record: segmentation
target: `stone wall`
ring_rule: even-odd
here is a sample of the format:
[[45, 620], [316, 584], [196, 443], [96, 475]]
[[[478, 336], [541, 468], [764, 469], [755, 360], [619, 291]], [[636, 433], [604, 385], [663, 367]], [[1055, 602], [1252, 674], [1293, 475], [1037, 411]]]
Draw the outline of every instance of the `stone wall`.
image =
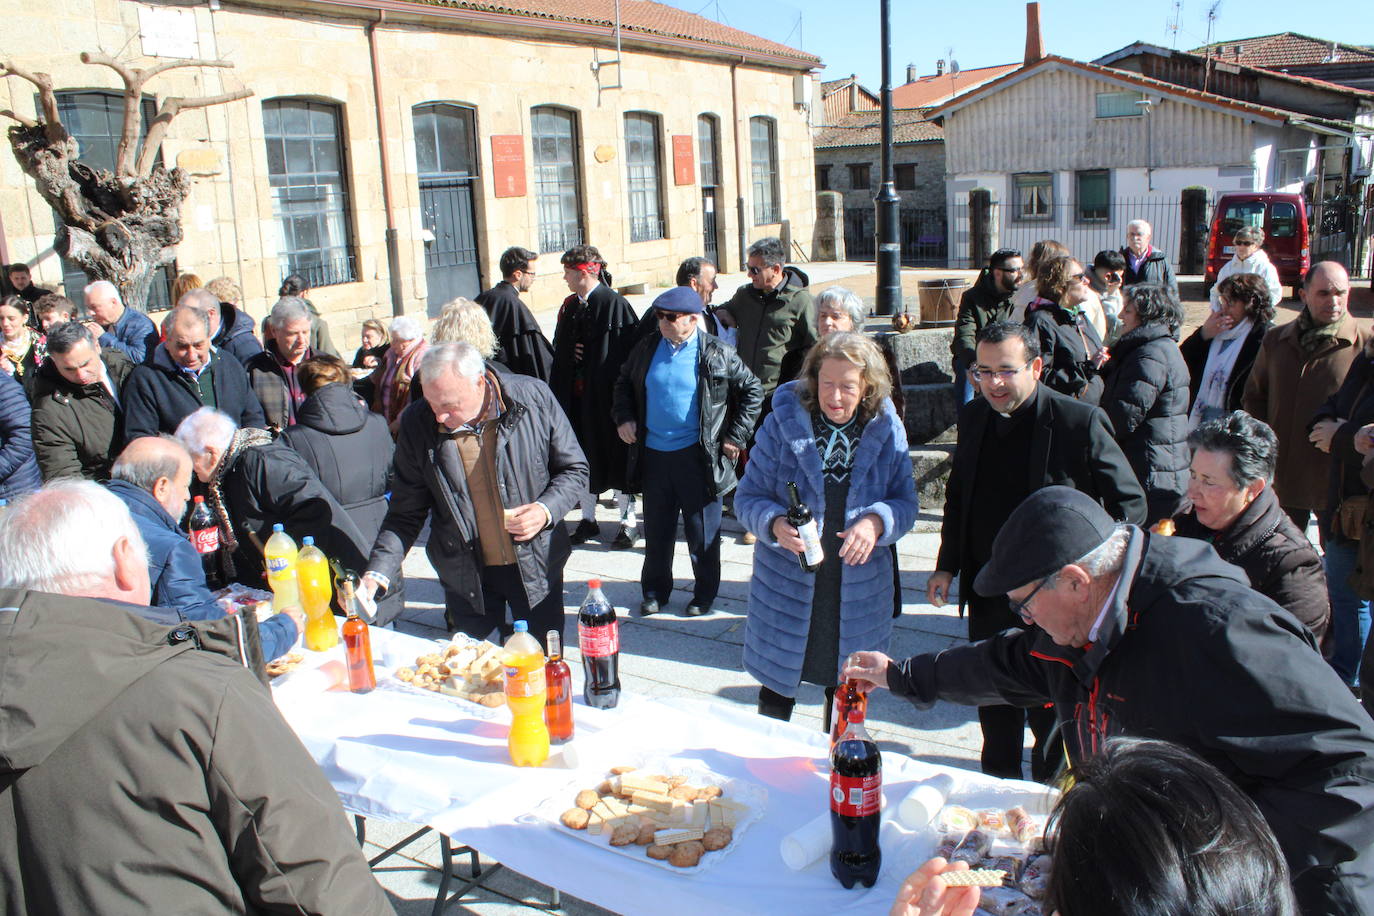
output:
[[[844, 209], [872, 208], [874, 197], [881, 185], [881, 153], [879, 145], [867, 146], [822, 148], [815, 151], [816, 167], [829, 166], [830, 190], [842, 193]], [[894, 145], [893, 165], [912, 163], [916, 165], [914, 190], [898, 190], [902, 208], [943, 208], [945, 200], [945, 170], [944, 141], [933, 140]], [[869, 164], [869, 188], [854, 189], [848, 167], [852, 164]]]

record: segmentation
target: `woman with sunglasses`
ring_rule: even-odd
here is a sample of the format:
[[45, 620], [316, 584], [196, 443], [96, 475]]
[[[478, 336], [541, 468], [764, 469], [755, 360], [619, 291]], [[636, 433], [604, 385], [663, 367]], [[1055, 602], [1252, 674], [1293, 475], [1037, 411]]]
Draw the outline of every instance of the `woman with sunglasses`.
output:
[[1283, 293], [1277, 270], [1262, 247], [1266, 235], [1262, 228], [1246, 226], [1237, 230], [1233, 238], [1234, 256], [1224, 264], [1218, 272], [1217, 281], [1210, 291], [1210, 299], [1213, 310], [1218, 312], [1220, 304], [1220, 283], [1228, 277], [1239, 274], [1254, 274], [1262, 278], [1268, 291], [1271, 304], [1276, 305], [1282, 301]]
[[1102, 381], [1098, 372], [1109, 356], [1099, 333], [1084, 309], [1084, 305], [1093, 294], [1086, 281], [1085, 271], [1079, 262], [1069, 257], [1060, 257], [1044, 263], [1037, 278], [1037, 296], [1027, 307], [1025, 324], [1037, 334], [1044, 363], [1041, 381], [1056, 391], [1091, 404], [1098, 404], [1102, 393]]

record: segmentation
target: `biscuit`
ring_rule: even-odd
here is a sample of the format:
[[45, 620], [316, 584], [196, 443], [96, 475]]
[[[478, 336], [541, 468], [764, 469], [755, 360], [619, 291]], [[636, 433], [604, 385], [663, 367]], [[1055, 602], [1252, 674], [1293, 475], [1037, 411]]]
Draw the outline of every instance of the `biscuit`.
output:
[[646, 854], [649, 858], [657, 860], [667, 860], [672, 854], [674, 847], [654, 845], [650, 845], [646, 847]]
[[625, 846], [637, 843], [642, 829], [637, 825], [633, 824], [622, 824], [614, 828], [610, 838], [610, 846]]
[[505, 698], [503, 693], [499, 692], [482, 695], [478, 700], [481, 705], [491, 708], [499, 707], [505, 703]]
[[675, 775], [673, 776], [667, 777], [666, 781], [671, 789], [682, 785], [687, 782], [687, 776]]
[[622, 775], [622, 774], [634, 771], [637, 767], [622, 765], [610, 768], [609, 773], [612, 775]]
[[699, 841], [694, 840], [672, 845], [668, 860], [671, 865], [681, 868], [689, 868], [698, 865], [705, 850], [703, 844]]
[[591, 810], [596, 805], [599, 800], [599, 796], [595, 791], [588, 789], [583, 789], [577, 793], [575, 803], [577, 807], [586, 810]]
[[416, 670], [410, 667], [403, 667], [398, 669], [395, 674], [398, 679], [403, 682], [412, 682], [416, 676]]
[[567, 810], [560, 816], [560, 820], [563, 825], [571, 829], [578, 830], [582, 830], [586, 828], [590, 817], [587, 811], [579, 807], [575, 807]]
[[670, 789], [667, 794], [671, 798], [689, 802], [695, 801], [699, 796], [699, 789], [688, 785], [679, 785]]
[[947, 872], [940, 875], [947, 887], [970, 886], [977, 886], [996, 887], [1002, 885], [1006, 874], [1004, 870], [988, 869], [975, 869], [975, 870]]
[[733, 838], [733, 831], [728, 827], [718, 826], [706, 831], [701, 841], [705, 850], [712, 851], [723, 849], [731, 843]]
[[607, 779], [598, 784], [595, 790], [599, 796], [607, 796], [615, 794], [615, 786], [613, 785], [611, 780]]
[[651, 822], [643, 822], [639, 829], [639, 834], [636, 840], [637, 845], [648, 846], [654, 845], [655, 835], [657, 831], [657, 825]]
[[722, 797], [723, 793], [721, 788], [717, 786], [706, 786], [698, 789], [697, 800], [708, 800]]

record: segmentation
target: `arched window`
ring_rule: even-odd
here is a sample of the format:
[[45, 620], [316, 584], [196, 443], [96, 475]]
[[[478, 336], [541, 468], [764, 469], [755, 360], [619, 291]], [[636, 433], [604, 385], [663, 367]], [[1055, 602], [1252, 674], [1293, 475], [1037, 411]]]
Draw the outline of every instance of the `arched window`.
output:
[[751, 170], [754, 214], [754, 225], [777, 224], [781, 220], [779, 195], [778, 159], [775, 120], [769, 117], [757, 116], [750, 119]]

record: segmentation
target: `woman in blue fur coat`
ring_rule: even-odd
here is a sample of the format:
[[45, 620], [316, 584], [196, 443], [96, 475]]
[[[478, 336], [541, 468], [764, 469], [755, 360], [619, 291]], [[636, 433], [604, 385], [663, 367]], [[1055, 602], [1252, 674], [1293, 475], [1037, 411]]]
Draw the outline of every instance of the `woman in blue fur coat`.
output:
[[[893, 552], [887, 549], [913, 526], [918, 507], [905, 430], [889, 398], [893, 383], [878, 345], [862, 334], [838, 332], [827, 336], [810, 351], [798, 379], [776, 389], [771, 412], [758, 431], [745, 475], [736, 491], [735, 510], [742, 524], [757, 535], [744, 644], [744, 667], [760, 682], [759, 713], [787, 720], [802, 680], [825, 687], [827, 731], [833, 693], [846, 656], [854, 651], [887, 646], [891, 631], [894, 581]], [[816, 573], [804, 571], [798, 559], [804, 548], [795, 528], [787, 522], [788, 482], [794, 482], [820, 527], [824, 558]]]

